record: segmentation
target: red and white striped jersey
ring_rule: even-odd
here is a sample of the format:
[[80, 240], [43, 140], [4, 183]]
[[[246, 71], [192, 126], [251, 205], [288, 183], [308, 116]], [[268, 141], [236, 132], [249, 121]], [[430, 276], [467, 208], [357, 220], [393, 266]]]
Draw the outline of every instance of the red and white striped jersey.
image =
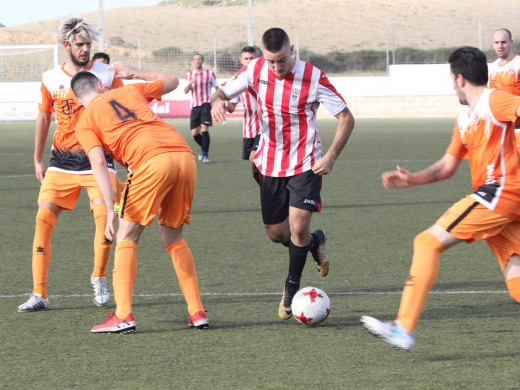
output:
[[209, 103], [212, 95], [212, 88], [216, 87], [218, 86], [217, 82], [216, 77], [213, 71], [209, 70], [203, 70], [198, 74], [194, 69], [186, 74], [185, 80], [189, 83], [193, 78], [197, 81], [192, 85], [191, 92], [191, 108], [199, 106], [205, 103]]
[[241, 102], [244, 107], [244, 115], [243, 134], [243, 138], [254, 138], [260, 133], [261, 127], [261, 112], [257, 102], [255, 98], [248, 92], [244, 92], [237, 97], [231, 100], [231, 102], [236, 103]]
[[295, 57], [295, 65], [291, 72], [284, 78], [279, 78], [269, 69], [264, 57], [260, 57], [251, 61], [241, 69], [239, 73], [222, 88], [226, 96], [232, 98], [243, 92], [248, 91], [258, 101], [262, 115], [262, 135], [260, 145], [254, 160], [261, 173], [266, 176], [279, 177], [284, 177], [296, 175], [312, 169], [316, 161], [322, 157], [321, 141], [319, 135], [316, 122], [316, 113], [321, 102], [332, 115], [336, 115], [346, 107], [346, 103], [329, 81], [326, 75], [319, 69]]

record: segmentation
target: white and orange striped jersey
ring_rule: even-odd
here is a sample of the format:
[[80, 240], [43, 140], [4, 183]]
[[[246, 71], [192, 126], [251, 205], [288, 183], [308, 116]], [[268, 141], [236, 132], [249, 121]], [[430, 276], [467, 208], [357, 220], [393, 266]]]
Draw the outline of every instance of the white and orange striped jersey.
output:
[[484, 206], [508, 218], [520, 221], [520, 158], [514, 142], [514, 124], [517, 119], [516, 112], [520, 104], [520, 98], [505, 91], [493, 89], [485, 89], [471, 113], [468, 105], [462, 109], [456, 121], [451, 142], [447, 149], [446, 153], [462, 159], [468, 158], [474, 192], [472, 196]]
[[[79, 142], [75, 135], [75, 127], [84, 107], [77, 104], [75, 96], [70, 86], [71, 81], [73, 76], [66, 72], [63, 64], [45, 72], [42, 77], [40, 100], [38, 107], [39, 111], [48, 113], [55, 112], [57, 127], [54, 135], [49, 170], [55, 170], [70, 173], [79, 173], [84, 174], [91, 173], [90, 163]], [[108, 65], [92, 61], [91, 66], [87, 71], [96, 75], [104, 85], [113, 88], [117, 88], [123, 85], [121, 79], [115, 77], [115, 70], [108, 70]], [[111, 170], [115, 172], [112, 160]]]
[[236, 97], [231, 100], [232, 103], [242, 103], [244, 110], [243, 138], [254, 138], [260, 133], [261, 127], [261, 115], [260, 108], [255, 98], [248, 92], [244, 92], [237, 97]]
[[200, 73], [193, 70], [186, 74], [185, 79], [187, 83], [194, 79], [196, 80], [191, 89], [191, 108], [199, 106], [205, 103], [210, 103], [211, 98], [212, 94], [212, 88], [219, 87], [214, 72], [210, 70], [202, 70]]
[[301, 60], [295, 56], [295, 65], [291, 72], [284, 78], [279, 78], [269, 69], [264, 57], [252, 60], [231, 80], [222, 87], [223, 91], [228, 98], [236, 97], [241, 93], [247, 91], [256, 99], [261, 109], [262, 117], [262, 134], [259, 148], [255, 156], [255, 163], [261, 173], [266, 176], [279, 177], [286, 177], [296, 175], [312, 169], [316, 161], [322, 157], [321, 141], [319, 135], [316, 122], [316, 113], [321, 102], [332, 115], [336, 115], [346, 107], [346, 103], [329, 81], [326, 75], [319, 69]]

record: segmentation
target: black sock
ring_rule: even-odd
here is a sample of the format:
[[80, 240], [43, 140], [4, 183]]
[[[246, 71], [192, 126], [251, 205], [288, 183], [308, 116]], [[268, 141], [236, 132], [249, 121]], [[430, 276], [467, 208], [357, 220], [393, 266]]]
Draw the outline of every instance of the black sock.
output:
[[202, 147], [202, 137], [200, 133], [193, 136], [193, 137], [195, 141], [198, 145]]
[[202, 143], [201, 143], [204, 154], [207, 155], [209, 151], [210, 139], [209, 132], [207, 131], [203, 131], [205, 132], [201, 132], [202, 139]]
[[318, 239], [314, 233], [311, 233], [311, 241], [308, 247], [309, 249], [309, 251], [314, 252], [319, 249], [319, 244], [320, 244]]
[[289, 243], [289, 268], [288, 277], [293, 281], [299, 283], [306, 261], [308, 250], [308, 246], [304, 247], [295, 246], [291, 240]]

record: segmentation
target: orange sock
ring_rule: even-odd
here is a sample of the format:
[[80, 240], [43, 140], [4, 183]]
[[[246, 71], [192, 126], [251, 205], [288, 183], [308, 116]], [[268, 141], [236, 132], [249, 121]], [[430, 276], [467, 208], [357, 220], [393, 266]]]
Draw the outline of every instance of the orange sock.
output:
[[35, 232], [33, 244], [32, 266], [33, 280], [33, 293], [41, 293], [43, 298], [47, 298], [47, 285], [48, 269], [50, 264], [51, 254], [51, 237], [53, 228], [57, 219], [57, 215], [49, 209], [45, 208], [39, 208], [36, 217]]
[[425, 231], [416, 236], [414, 243], [414, 252], [409, 277], [405, 284], [398, 314], [397, 319], [405, 329], [411, 332], [415, 331], [423, 308], [430, 290], [433, 286], [437, 276], [440, 258], [440, 254], [444, 251], [444, 247], [433, 235]]
[[137, 247], [136, 243], [129, 241], [123, 241], [116, 244], [113, 275], [114, 298], [116, 302], [116, 313], [117, 317], [123, 319], [132, 312], [132, 302], [133, 286], [135, 281], [137, 270]]
[[93, 206], [93, 212], [96, 229], [95, 228], [94, 247], [94, 262], [93, 277], [102, 277], [106, 276], [106, 270], [112, 246], [112, 242], [107, 240], [105, 236], [106, 217], [107, 215], [106, 208], [104, 204]]
[[513, 298], [516, 302], [520, 303], [520, 277], [516, 277], [511, 279], [506, 280], [506, 284], [510, 294], [511, 298]]
[[181, 239], [175, 243], [165, 247], [165, 249], [169, 254], [171, 256], [180, 286], [187, 304], [190, 316], [199, 311], [203, 311], [204, 307], [201, 302], [200, 297], [196, 272], [192, 253], [184, 240]]

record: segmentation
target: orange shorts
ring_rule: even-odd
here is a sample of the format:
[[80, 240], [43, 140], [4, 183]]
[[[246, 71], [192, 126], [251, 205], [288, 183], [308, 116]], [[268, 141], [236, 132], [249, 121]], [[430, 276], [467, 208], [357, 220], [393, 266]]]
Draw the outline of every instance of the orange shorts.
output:
[[482, 205], [472, 197], [468, 195], [450, 207], [441, 218], [437, 219], [437, 224], [457, 238], [464, 240], [468, 243], [485, 239], [488, 245], [498, 260], [502, 270], [504, 269], [507, 264], [508, 259], [514, 254], [520, 254], [520, 221], [514, 221], [503, 216], [489, 209]]
[[[52, 170], [48, 170], [45, 175], [44, 179], [39, 192], [38, 202], [50, 202], [55, 204], [66, 210], [73, 210], [81, 191], [81, 188], [85, 188], [89, 197], [92, 211], [92, 200], [97, 198], [102, 199], [101, 195], [92, 174], [71, 174]], [[109, 172], [112, 184], [113, 192], [113, 196], [115, 199], [115, 190], [116, 176], [113, 172]]]
[[132, 222], [136, 222], [146, 226], [151, 224], [155, 217], [159, 213], [159, 223], [173, 228], [177, 228], [190, 221], [190, 214], [196, 180], [196, 163], [192, 152], [166, 152], [155, 156], [144, 163], [134, 172], [128, 176], [126, 188], [122, 198], [121, 213], [121, 218]]

